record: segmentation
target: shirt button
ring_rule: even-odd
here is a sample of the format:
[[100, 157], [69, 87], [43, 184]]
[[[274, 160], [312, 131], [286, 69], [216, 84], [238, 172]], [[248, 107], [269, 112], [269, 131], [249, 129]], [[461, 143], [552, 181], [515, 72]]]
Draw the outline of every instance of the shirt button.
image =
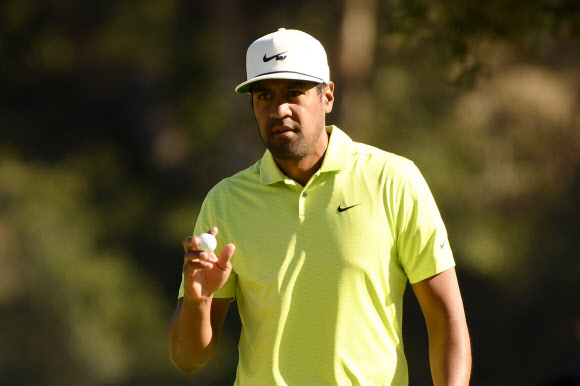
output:
[[303, 192], [302, 195], [303, 198], [307, 197], [307, 193], [305, 192]]

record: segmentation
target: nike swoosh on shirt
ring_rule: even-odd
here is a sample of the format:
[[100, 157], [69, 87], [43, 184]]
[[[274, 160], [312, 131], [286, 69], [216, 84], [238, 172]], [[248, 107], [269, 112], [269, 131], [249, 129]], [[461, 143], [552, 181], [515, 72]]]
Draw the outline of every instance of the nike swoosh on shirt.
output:
[[346, 207], [343, 208], [342, 205], [339, 205], [338, 210], [338, 212], [343, 212], [347, 210], [362, 204], [363, 203], [360, 203]]

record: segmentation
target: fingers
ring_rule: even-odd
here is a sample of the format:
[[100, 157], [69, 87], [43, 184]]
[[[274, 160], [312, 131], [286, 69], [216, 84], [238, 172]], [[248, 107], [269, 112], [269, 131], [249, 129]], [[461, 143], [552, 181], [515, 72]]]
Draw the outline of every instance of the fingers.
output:
[[[230, 260], [235, 250], [235, 246], [232, 244], [228, 244], [221, 250], [219, 259], [213, 252], [203, 251], [196, 250], [201, 240], [196, 236], [188, 236], [183, 241], [183, 245], [185, 253], [183, 268], [184, 275], [188, 269], [198, 270], [199, 269], [212, 269], [216, 265], [223, 271], [231, 271], [231, 265]], [[208, 232], [215, 236], [218, 234], [218, 227], [212, 227]]]
[[235, 245], [233, 244], [226, 244], [222, 249], [216, 263], [218, 267], [219, 268], [223, 271], [230, 271], [231, 269], [231, 265], [230, 260], [233, 255], [235, 251]]
[[214, 227], [211, 228], [208, 233], [212, 234], [214, 237], [217, 236], [218, 232], [218, 228], [214, 226]]
[[189, 273], [193, 274], [197, 269], [212, 269], [214, 264], [217, 262], [217, 258], [213, 252], [203, 251], [196, 250], [200, 241], [198, 237], [194, 236], [184, 238], [183, 245], [185, 253], [184, 257], [183, 270], [184, 274], [187, 274], [188, 269], [195, 270]]
[[199, 238], [198, 238], [195, 236], [187, 236], [183, 241], [183, 245], [185, 253], [186, 252], [189, 250], [197, 248], [197, 245], [199, 245]]
[[[197, 248], [200, 242], [199, 238], [196, 236], [187, 236], [183, 241], [184, 252], [194, 248]], [[211, 234], [215, 237], [218, 233], [218, 228], [214, 226], [207, 233]]]
[[[197, 264], [198, 263], [202, 264], [206, 268], [211, 268], [211, 264], [215, 264], [218, 260], [214, 253], [205, 251], [191, 250], [185, 253], [184, 260], [184, 265], [188, 263], [193, 263]], [[208, 263], [210, 264], [203, 264]]]

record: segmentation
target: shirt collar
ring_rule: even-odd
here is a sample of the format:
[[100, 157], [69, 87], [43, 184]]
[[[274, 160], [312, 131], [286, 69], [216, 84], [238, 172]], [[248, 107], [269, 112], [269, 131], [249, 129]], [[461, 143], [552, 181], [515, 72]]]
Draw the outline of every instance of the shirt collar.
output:
[[[344, 132], [334, 125], [326, 126], [326, 131], [330, 134], [329, 143], [319, 172], [339, 171], [345, 168], [348, 164], [352, 140]], [[261, 183], [265, 185], [271, 184], [288, 179], [279, 168], [274, 159], [270, 151], [266, 150], [261, 160], [260, 169], [260, 173]]]

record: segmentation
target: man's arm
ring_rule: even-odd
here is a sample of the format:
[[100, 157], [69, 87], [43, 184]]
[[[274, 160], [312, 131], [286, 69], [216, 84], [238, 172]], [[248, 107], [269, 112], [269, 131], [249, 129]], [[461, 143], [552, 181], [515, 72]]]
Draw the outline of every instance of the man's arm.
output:
[[425, 318], [428, 331], [430, 364], [434, 385], [468, 385], [471, 371], [471, 353], [470, 340], [463, 305], [456, 274], [455, 269], [451, 268], [437, 275], [412, 285], [413, 290], [417, 298]]
[[175, 366], [184, 373], [190, 374], [199, 370], [210, 360], [213, 355], [222, 326], [228, 311], [231, 299], [211, 299], [201, 302], [187, 300], [180, 298], [170, 326], [170, 357]]
[[[213, 293], [224, 285], [233, 269], [230, 260], [236, 248], [233, 244], [227, 244], [220, 252], [219, 259], [213, 252], [201, 251], [197, 249], [200, 242], [198, 237], [190, 236], [184, 240], [183, 245], [185, 253], [183, 267], [183, 280], [184, 296], [178, 300], [177, 308], [171, 321], [169, 334], [170, 356], [173, 363], [182, 372], [189, 374], [199, 370], [211, 359], [215, 350], [217, 340], [227, 313], [231, 299], [213, 299]], [[218, 232], [217, 227], [213, 227], [210, 232], [215, 236]]]

